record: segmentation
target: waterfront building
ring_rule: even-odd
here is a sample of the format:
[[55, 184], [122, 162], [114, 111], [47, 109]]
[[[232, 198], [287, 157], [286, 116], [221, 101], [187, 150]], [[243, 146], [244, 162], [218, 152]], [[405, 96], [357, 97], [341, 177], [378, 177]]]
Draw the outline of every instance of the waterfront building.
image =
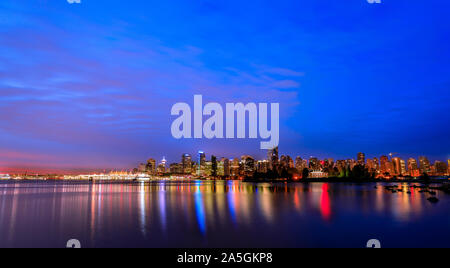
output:
[[8, 174], [0, 174], [0, 180], [10, 180], [11, 178], [12, 177]]
[[309, 178], [313, 179], [324, 178], [328, 178], [328, 173], [320, 171], [313, 171], [309, 173]]
[[246, 155], [241, 157], [241, 162], [243, 166], [243, 170], [245, 175], [249, 176], [252, 175], [255, 171], [255, 162], [254, 158], [248, 155]]
[[295, 163], [295, 167], [300, 174], [304, 169], [305, 168], [307, 168], [307, 165], [305, 165], [303, 160], [299, 155], [296, 159]]
[[427, 173], [427, 174], [431, 173], [431, 167], [430, 162], [427, 157], [423, 156], [422, 156], [420, 157], [419, 158], [419, 162], [420, 166], [419, 167], [421, 174]]
[[231, 167], [230, 160], [227, 158], [222, 158], [220, 162], [223, 167], [223, 176], [229, 177], [231, 174]]
[[257, 172], [262, 173], [267, 173], [270, 168], [270, 165], [268, 160], [261, 160], [257, 162]]
[[434, 163], [435, 169], [435, 175], [438, 176], [446, 176], [448, 171], [448, 167], [446, 163], [439, 161], [435, 161], [435, 165]]
[[184, 174], [184, 172], [183, 165], [178, 163], [172, 163], [169, 168], [170, 170], [169, 172], [173, 174]]
[[315, 171], [321, 171], [321, 167], [318, 159], [314, 157], [311, 157], [309, 161], [309, 169]]
[[200, 176], [204, 176], [205, 171], [206, 159], [206, 155], [203, 151], [199, 151], [198, 153], [197, 166], [197, 175]]
[[268, 160], [270, 164], [270, 168], [273, 169], [277, 169], [279, 162], [279, 151], [278, 147], [276, 147], [268, 151]]
[[407, 172], [406, 163], [402, 158], [400, 161], [401, 171], [401, 175], [403, 176], [407, 175]]
[[394, 157], [393, 159], [392, 157], [393, 173], [392, 175], [398, 176], [402, 175], [401, 159], [398, 157]]
[[360, 165], [365, 165], [366, 163], [365, 158], [365, 154], [360, 152], [360, 153], [357, 154], [357, 163]]
[[182, 157], [182, 166], [183, 172], [184, 174], [188, 174], [192, 173], [192, 158], [190, 154], [183, 154]]
[[151, 158], [147, 160], [146, 168], [146, 172], [151, 175], [152, 175], [156, 174], [156, 170], [157, 168], [156, 164], [156, 160]]
[[385, 176], [386, 174], [389, 175], [394, 175], [393, 165], [392, 164], [387, 156], [381, 156], [380, 159], [380, 167], [381, 175]]
[[376, 173], [377, 168], [376, 167], [375, 161], [372, 159], [367, 159], [367, 161], [366, 166], [369, 172], [372, 173]]

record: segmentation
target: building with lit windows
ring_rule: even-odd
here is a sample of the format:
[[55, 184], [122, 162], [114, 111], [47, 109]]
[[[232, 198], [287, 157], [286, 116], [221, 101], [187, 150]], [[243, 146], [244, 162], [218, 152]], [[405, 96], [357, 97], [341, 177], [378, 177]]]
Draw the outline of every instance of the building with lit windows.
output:
[[364, 165], [366, 164], [365, 155], [365, 154], [360, 152], [360, 153], [357, 154], [357, 163], [360, 165]]
[[420, 166], [419, 167], [421, 174], [427, 173], [428, 174], [432, 173], [431, 172], [431, 167], [430, 162], [427, 157], [423, 156], [419, 157], [419, 162]]

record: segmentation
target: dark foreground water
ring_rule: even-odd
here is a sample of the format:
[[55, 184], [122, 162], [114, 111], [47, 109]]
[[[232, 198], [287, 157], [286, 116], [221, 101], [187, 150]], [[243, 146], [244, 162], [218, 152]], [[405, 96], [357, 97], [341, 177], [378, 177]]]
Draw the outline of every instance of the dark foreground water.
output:
[[[367, 240], [376, 238], [381, 241], [383, 247], [450, 247], [450, 196], [438, 191], [439, 203], [433, 204], [426, 200], [430, 195], [411, 188], [412, 194], [385, 191], [383, 184], [258, 184], [235, 182], [216, 182], [117, 184], [46, 182], [4, 182], [0, 183], [0, 247], [64, 247], [69, 239], [78, 239], [84, 247], [327, 247], [365, 247]], [[405, 189], [410, 188], [408, 184], [404, 184]]]

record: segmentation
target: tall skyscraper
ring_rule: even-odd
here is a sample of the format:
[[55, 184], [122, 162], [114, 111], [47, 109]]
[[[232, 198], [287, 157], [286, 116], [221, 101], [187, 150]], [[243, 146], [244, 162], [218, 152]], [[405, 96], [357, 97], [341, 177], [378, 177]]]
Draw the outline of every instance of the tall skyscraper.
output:
[[156, 160], [151, 158], [147, 160], [146, 168], [146, 172], [152, 175], [154, 175], [156, 172], [157, 167], [156, 164]]
[[394, 157], [393, 159], [392, 157], [393, 170], [394, 168], [392, 176], [393, 175], [398, 176], [402, 174], [401, 165], [401, 159], [398, 157]]
[[234, 158], [231, 163], [231, 176], [239, 176], [240, 174], [239, 170], [240, 168], [240, 163], [239, 159], [235, 158]]
[[365, 154], [360, 152], [360, 153], [357, 154], [357, 161], [359, 165], [365, 165], [366, 161], [365, 160]]
[[182, 157], [182, 165], [183, 173], [188, 174], [192, 173], [192, 158], [190, 154], [183, 154]]
[[295, 161], [295, 167], [300, 174], [306, 166], [303, 166], [303, 159], [299, 156], [298, 156]]
[[278, 147], [276, 147], [268, 151], [268, 159], [270, 166], [271, 169], [276, 169], [278, 167], [279, 161], [279, 151]]
[[202, 176], [204, 172], [206, 165], [206, 155], [203, 151], [199, 151], [198, 153], [197, 168], [197, 175]]
[[419, 158], [419, 162], [420, 166], [419, 166], [421, 174], [427, 173], [427, 174], [431, 173], [431, 166], [429, 161], [427, 157], [423, 156], [422, 156], [420, 157]]
[[226, 176], [227, 177], [231, 175], [231, 169], [230, 160], [227, 158], [223, 158], [222, 157], [221, 162], [223, 166], [223, 176]]
[[445, 176], [447, 174], [448, 168], [447, 164], [444, 162], [439, 161], [435, 161], [434, 167], [435, 165], [436, 174], [434, 175], [441, 176]]
[[409, 158], [407, 162], [408, 172], [409, 175], [413, 177], [418, 177], [420, 176], [420, 172], [418, 164], [416, 159], [412, 158]]
[[372, 173], [376, 172], [376, 169], [375, 164], [373, 159], [367, 159], [367, 161], [366, 166], [369, 172]]
[[382, 175], [388, 174], [390, 175], [394, 175], [394, 172], [392, 164], [387, 156], [381, 156], [380, 159], [380, 170]]
[[261, 160], [257, 162], [257, 172], [262, 173], [267, 173], [269, 169], [269, 161], [267, 160]]
[[255, 171], [255, 162], [254, 158], [248, 155], [246, 155], [241, 157], [241, 161], [243, 165], [245, 175], [250, 175], [254, 173]]

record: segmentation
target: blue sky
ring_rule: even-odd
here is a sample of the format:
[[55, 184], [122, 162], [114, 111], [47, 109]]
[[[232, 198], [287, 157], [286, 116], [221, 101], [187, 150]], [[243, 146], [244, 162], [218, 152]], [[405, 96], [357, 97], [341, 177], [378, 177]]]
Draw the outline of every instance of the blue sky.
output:
[[93, 168], [129, 168], [151, 156], [158, 159], [164, 156], [171, 162], [179, 161], [182, 153], [194, 153], [200, 149], [215, 155], [229, 157], [250, 154], [262, 159], [266, 152], [259, 150], [259, 140], [174, 140], [169, 132], [171, 123], [170, 108], [177, 102], [193, 103], [193, 94], [203, 94], [205, 101], [225, 102], [279, 102], [281, 111], [280, 142], [281, 153], [305, 157], [353, 158], [361, 150], [371, 157], [396, 152], [404, 158], [426, 155], [433, 159], [450, 159], [449, 125], [450, 87], [450, 23], [448, 19], [450, 4], [446, 1], [429, 1], [383, 0], [383, 4], [369, 4], [364, 0], [332, 1], [287, 1], [122, 1], [82, 0], [82, 4], [69, 4], [65, 1], [36, 0], [24, 1], [2, 0], [0, 6], [0, 167]]

